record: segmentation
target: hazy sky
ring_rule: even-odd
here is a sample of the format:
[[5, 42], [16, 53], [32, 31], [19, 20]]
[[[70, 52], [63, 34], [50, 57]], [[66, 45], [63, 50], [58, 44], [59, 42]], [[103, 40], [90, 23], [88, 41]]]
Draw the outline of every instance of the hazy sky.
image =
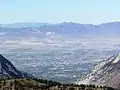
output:
[[0, 0], [0, 23], [6, 23], [23, 22], [42, 22], [55, 23], [67, 21], [68, 22], [89, 23], [96, 24], [97, 24], [105, 22], [109, 22], [118, 21], [120, 20], [120, 0]]

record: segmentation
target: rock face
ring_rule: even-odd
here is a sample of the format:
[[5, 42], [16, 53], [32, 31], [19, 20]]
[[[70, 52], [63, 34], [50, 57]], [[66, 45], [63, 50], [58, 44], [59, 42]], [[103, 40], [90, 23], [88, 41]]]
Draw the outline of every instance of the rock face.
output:
[[27, 78], [30, 77], [34, 77], [32, 75], [22, 72], [16, 69], [13, 64], [1, 55], [0, 56], [0, 78], [16, 78], [23, 77]]
[[84, 78], [79, 81], [78, 80], [78, 84], [93, 84], [100, 85], [104, 85], [115, 88], [115, 89], [120, 90], [120, 54], [116, 54], [118, 55], [114, 55], [109, 58], [106, 60], [102, 61], [94, 67], [92, 71]]

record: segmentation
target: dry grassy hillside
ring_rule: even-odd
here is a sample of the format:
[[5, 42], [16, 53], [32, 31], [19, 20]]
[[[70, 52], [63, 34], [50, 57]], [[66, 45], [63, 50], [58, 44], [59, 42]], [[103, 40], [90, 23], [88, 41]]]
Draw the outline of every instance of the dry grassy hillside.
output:
[[18, 79], [14, 79], [4, 80], [0, 80], [0, 90], [114, 90], [114, 89], [103, 86], [87, 85], [83, 85], [67, 84], [62, 84], [58, 82], [51, 81], [40, 79], [30, 79], [24, 78], [20, 78]]

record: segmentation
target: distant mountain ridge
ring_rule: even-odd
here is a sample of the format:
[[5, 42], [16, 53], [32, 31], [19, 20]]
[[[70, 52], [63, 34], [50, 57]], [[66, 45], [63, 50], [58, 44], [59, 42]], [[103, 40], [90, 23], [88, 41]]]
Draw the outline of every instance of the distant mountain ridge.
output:
[[89, 74], [82, 79], [78, 81], [78, 84], [91, 84], [100, 85], [104, 85], [115, 88], [118, 90], [120, 90], [120, 54], [116, 54], [118, 55], [114, 55], [109, 58], [108, 59], [101, 62], [97, 64]]
[[17, 37], [18, 36], [25, 36], [23, 37], [32, 36], [36, 36], [37, 34], [37, 38], [38, 37], [49, 32], [56, 34], [66, 35], [79, 36], [119, 36], [120, 30], [120, 22], [102, 23], [104, 24], [97, 25], [87, 24], [83, 24], [68, 22], [63, 22], [65, 23], [54, 24], [40, 23], [42, 24], [38, 23], [34, 23], [22, 24], [23, 23], [4, 25], [1, 24], [0, 27], [0, 36], [9, 36], [7, 37], [13, 36]]
[[22, 22], [24, 23], [20, 22], [22, 23], [18, 23], [8, 24], [0, 24], [0, 27], [5, 28], [19, 28], [32, 27], [39, 27], [45, 25], [49, 25], [49, 23], [40, 23], [28, 22]]
[[23, 77], [28, 78], [32, 78], [33, 76], [27, 73], [23, 72], [20, 71], [15, 68], [13, 64], [1, 55], [0, 56], [0, 76], [1, 80], [3, 78], [19, 78]]

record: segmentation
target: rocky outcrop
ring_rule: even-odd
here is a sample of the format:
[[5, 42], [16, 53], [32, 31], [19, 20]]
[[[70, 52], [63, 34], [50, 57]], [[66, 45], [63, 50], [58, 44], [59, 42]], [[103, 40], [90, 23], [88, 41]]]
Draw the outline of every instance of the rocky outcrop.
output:
[[92, 84], [99, 85], [103, 85], [115, 88], [118, 90], [120, 90], [120, 54], [116, 54], [118, 55], [114, 55], [109, 58], [106, 60], [102, 61], [96, 65], [93, 69], [89, 74], [79, 81], [78, 80], [78, 84]]

